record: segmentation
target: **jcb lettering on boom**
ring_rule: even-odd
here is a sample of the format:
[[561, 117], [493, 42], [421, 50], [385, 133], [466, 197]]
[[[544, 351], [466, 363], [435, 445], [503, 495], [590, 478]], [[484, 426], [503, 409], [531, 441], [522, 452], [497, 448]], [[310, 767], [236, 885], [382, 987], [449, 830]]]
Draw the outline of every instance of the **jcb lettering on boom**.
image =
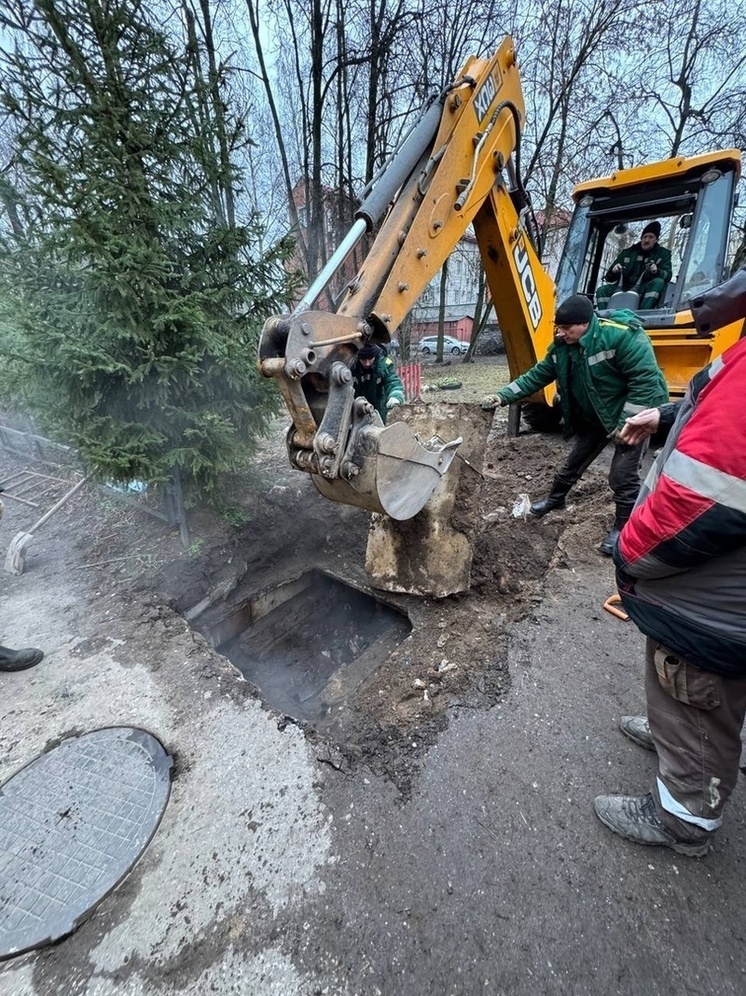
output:
[[536, 329], [542, 316], [541, 302], [537, 290], [536, 282], [530, 264], [529, 257], [524, 238], [520, 237], [513, 250], [514, 259], [519, 275], [521, 288], [534, 329]]
[[489, 75], [477, 94], [474, 99], [474, 104], [475, 110], [479, 124], [481, 125], [488, 112], [491, 105], [497, 93], [497, 87], [493, 76]]

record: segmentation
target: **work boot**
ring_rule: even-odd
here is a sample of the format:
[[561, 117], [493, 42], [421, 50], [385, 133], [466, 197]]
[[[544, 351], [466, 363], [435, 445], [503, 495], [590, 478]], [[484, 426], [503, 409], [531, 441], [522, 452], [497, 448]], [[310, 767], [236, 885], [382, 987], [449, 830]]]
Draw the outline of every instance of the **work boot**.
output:
[[553, 510], [564, 509], [566, 497], [573, 484], [559, 475], [555, 475], [551, 492], [548, 496], [530, 505], [530, 514], [536, 517], [541, 517]]
[[0, 646], [0, 671], [11, 672], [24, 670], [32, 667], [39, 663], [43, 658], [44, 654], [40, 649], [30, 648], [15, 650]]
[[622, 716], [619, 723], [619, 726], [624, 735], [639, 745], [648, 750], [654, 751], [656, 748], [651, 733], [647, 717], [643, 716]]
[[669, 847], [677, 853], [692, 857], [702, 857], [709, 851], [712, 834], [697, 842], [678, 839], [660, 820], [652, 794], [641, 797], [615, 796], [598, 796], [594, 801], [595, 812], [604, 825], [618, 835], [628, 840], [645, 845]]
[[613, 527], [599, 546], [600, 552], [606, 556], [612, 556], [617, 542], [619, 538], [621, 530], [615, 527]]
[[612, 556], [621, 531], [628, 520], [634, 507], [634, 504], [617, 504], [613, 527], [602, 542], [599, 548], [601, 553], [607, 556]]

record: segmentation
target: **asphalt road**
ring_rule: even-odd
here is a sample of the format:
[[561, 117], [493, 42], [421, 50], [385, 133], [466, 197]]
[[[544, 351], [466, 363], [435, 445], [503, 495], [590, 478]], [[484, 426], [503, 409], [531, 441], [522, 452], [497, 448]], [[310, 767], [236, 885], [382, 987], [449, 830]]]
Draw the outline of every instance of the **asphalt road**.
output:
[[123, 603], [75, 564], [81, 551], [53, 549], [58, 537], [38, 542], [26, 575], [1, 578], [3, 638], [45, 646], [47, 659], [33, 671], [0, 676], [0, 776], [3, 780], [60, 736], [111, 724], [142, 725], [161, 739], [176, 759], [172, 796], [160, 829], [134, 870], [75, 933], [57, 945], [5, 962], [0, 971], [0, 996], [171, 996], [177, 994], [467, 996], [474, 994], [641, 994], [740, 994], [746, 991], [743, 892], [746, 800], [739, 784], [712, 854], [698, 861], [619, 840], [592, 814], [592, 799], [598, 792], [644, 792], [654, 776], [654, 757], [626, 740], [615, 727], [618, 716], [642, 708], [642, 638], [633, 628], [604, 613], [600, 606], [613, 587], [609, 562], [551, 574], [545, 600], [510, 636], [511, 692], [491, 710], [452, 708], [448, 725], [430, 749], [413, 740], [414, 788], [407, 800], [363, 763], [346, 773], [325, 762], [297, 726], [281, 724], [245, 691], [232, 669], [164, 605]]

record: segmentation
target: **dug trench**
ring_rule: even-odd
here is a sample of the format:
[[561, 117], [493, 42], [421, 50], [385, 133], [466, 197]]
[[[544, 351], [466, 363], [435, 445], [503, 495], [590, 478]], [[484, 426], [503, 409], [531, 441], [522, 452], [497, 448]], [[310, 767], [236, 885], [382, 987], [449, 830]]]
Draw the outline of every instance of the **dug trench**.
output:
[[452, 520], [470, 518], [472, 553], [468, 589], [443, 598], [381, 590], [366, 572], [366, 545], [371, 524], [370, 513], [321, 499], [306, 476], [285, 468], [283, 453], [270, 448], [265, 458], [272, 486], [255, 494], [251, 521], [238, 530], [214, 535], [214, 524], [192, 518], [201, 535], [213, 535], [198, 554], [173, 561], [133, 583], [183, 616], [201, 640], [234, 664], [237, 690], [260, 698], [282, 726], [292, 722], [301, 727], [322, 760], [345, 772], [362, 763], [392, 779], [404, 797], [408, 797], [421, 757], [456, 712], [491, 708], [511, 692], [507, 648], [514, 625], [535, 611], [542, 598], [548, 571], [564, 571], [572, 584], [572, 569], [603, 559], [596, 548], [611, 522], [612, 510], [603, 463], [591, 469], [563, 513], [553, 513], [540, 521], [511, 514], [520, 495], [539, 496], [547, 488], [566, 446], [559, 437], [528, 434], [508, 439], [504, 420], [498, 415], [485, 443], [480, 474], [474, 465], [462, 465]]
[[576, 570], [605, 561], [596, 549], [611, 521], [612, 509], [603, 459], [593, 466], [571, 497], [567, 510], [538, 520], [512, 517], [513, 505], [523, 493], [535, 499], [546, 490], [567, 446], [559, 437], [527, 434], [508, 439], [502, 412], [487, 435], [479, 466], [461, 463], [452, 521], [471, 530], [472, 559], [468, 589], [441, 598], [378, 588], [366, 571], [366, 548], [372, 515], [359, 509], [330, 502], [320, 496], [307, 476], [289, 468], [282, 441], [282, 425], [263, 451], [258, 467], [261, 478], [252, 488], [244, 478], [227, 481], [227, 501], [246, 519], [239, 527], [205, 508], [189, 510], [192, 546], [184, 552], [177, 533], [168, 533], [160, 522], [90, 486], [49, 525], [49, 555], [40, 539], [30, 558], [31, 573], [48, 572], [52, 584], [57, 560], [64, 577], [64, 549], [74, 550], [76, 567], [66, 574], [67, 595], [123, 606], [116, 626], [101, 630], [100, 640], [153, 632], [149, 652], [154, 670], [159, 667], [158, 633], [177, 634], [188, 626], [200, 666], [197, 678], [207, 690], [218, 676], [220, 689], [234, 698], [256, 697], [283, 727], [293, 723], [302, 729], [320, 760], [346, 772], [363, 765], [391, 779], [407, 798], [425, 752], [452, 718], [464, 710], [490, 709], [511, 693], [508, 647], [516, 623], [538, 611], [549, 572], [559, 572], [564, 585], [572, 585]]

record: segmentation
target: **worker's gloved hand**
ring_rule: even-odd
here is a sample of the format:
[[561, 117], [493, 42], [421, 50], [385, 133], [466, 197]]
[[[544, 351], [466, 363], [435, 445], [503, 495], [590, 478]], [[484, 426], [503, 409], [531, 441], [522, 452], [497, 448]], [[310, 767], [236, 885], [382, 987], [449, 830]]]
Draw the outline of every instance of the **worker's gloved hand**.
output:
[[[630, 446], [635, 444], [630, 442], [630, 436], [625, 426], [611, 434], [611, 441], [618, 446]], [[645, 436], [640, 438], [646, 438]]]
[[494, 409], [503, 405], [504, 403], [499, 395], [492, 394], [494, 395], [488, 395], [483, 398], [481, 402], [481, 408], [485, 410]]
[[400, 400], [392, 397], [387, 401], [386, 406], [388, 410], [403, 403]]

